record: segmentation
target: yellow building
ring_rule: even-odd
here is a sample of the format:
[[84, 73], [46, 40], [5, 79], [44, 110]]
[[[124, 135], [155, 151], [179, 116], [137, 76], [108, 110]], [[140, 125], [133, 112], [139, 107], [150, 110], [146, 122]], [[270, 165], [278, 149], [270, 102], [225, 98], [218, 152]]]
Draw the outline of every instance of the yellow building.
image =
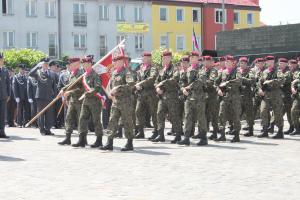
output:
[[234, 29], [240, 29], [249, 28], [258, 27], [261, 25], [260, 20], [260, 11], [256, 10], [234, 10]]
[[189, 4], [178, 2], [170, 2], [166, 3], [153, 1], [152, 4], [152, 35], [153, 45], [152, 45], [154, 49], [162, 47], [168, 48], [178, 52], [187, 50], [188, 51], [193, 50], [193, 43], [192, 39], [193, 33], [194, 28], [196, 35], [200, 50], [201, 48], [201, 4], [189, 3]]

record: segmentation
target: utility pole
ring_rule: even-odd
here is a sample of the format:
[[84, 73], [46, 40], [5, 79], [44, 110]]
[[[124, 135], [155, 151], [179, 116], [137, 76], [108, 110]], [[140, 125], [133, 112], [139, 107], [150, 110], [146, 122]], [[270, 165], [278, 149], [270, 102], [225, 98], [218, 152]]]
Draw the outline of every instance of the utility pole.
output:
[[225, 31], [225, 21], [226, 17], [225, 8], [225, 0], [222, 0], [222, 31]]

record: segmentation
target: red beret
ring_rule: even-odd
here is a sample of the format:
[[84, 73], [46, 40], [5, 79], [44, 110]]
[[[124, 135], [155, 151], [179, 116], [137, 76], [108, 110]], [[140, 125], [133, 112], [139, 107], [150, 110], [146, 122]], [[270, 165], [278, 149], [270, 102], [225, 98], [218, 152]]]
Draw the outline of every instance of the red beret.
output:
[[192, 51], [190, 55], [191, 56], [199, 56], [199, 52], [195, 51]]
[[203, 60], [206, 61], [211, 61], [212, 59], [212, 57], [210, 56], [203, 56]]
[[151, 57], [152, 55], [152, 53], [150, 52], [144, 52], [143, 55], [145, 57]]
[[68, 59], [68, 63], [71, 64], [76, 62], [80, 62], [80, 58], [78, 57], [73, 57]]
[[258, 58], [254, 61], [256, 62], [254, 63], [263, 62], [266, 60], [264, 58]]
[[172, 52], [168, 51], [164, 51], [162, 54], [162, 56], [172, 56]]
[[277, 61], [287, 63], [289, 61], [285, 58], [279, 58], [279, 60]]
[[184, 56], [181, 58], [181, 62], [189, 62], [189, 57], [188, 56]]
[[203, 61], [203, 57], [199, 57], [198, 61]]
[[288, 63], [293, 64], [297, 64], [297, 60], [292, 59], [288, 61], [290, 62]]
[[227, 55], [226, 57], [226, 61], [235, 61], [234, 57], [230, 55]]
[[114, 57], [113, 60], [115, 62], [121, 60], [125, 58], [123, 55], [118, 55]]
[[248, 58], [246, 57], [242, 57], [238, 59], [240, 60], [238, 61], [243, 62], [248, 62]]
[[265, 56], [265, 60], [275, 60], [275, 57], [270, 55], [266, 57]]
[[224, 57], [220, 57], [219, 60], [221, 62], [226, 60], [227, 59], [223, 56]]
[[93, 58], [89, 57], [86, 57], [82, 59], [81, 62], [84, 63], [92, 63], [93, 62]]

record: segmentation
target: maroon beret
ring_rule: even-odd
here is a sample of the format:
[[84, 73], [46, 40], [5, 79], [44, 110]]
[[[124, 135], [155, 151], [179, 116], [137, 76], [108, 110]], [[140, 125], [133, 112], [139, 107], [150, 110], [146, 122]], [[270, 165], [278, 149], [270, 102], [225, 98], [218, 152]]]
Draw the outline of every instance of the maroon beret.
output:
[[226, 57], [226, 61], [235, 61], [234, 57], [230, 55], [227, 55]]
[[91, 57], [86, 57], [82, 59], [81, 62], [84, 63], [92, 63], [93, 62], [93, 58]]
[[198, 61], [201, 61], [199, 62], [203, 61], [203, 57], [199, 57]]
[[80, 58], [78, 57], [73, 57], [68, 59], [68, 63], [71, 64], [76, 62], [80, 62]]
[[181, 58], [181, 62], [189, 62], [189, 57], [188, 56], [184, 56]]
[[114, 57], [113, 60], [115, 62], [121, 60], [125, 58], [124, 55], [118, 55]]
[[227, 59], [223, 56], [224, 57], [220, 57], [219, 60], [221, 62], [226, 60]]
[[254, 63], [263, 62], [266, 60], [264, 58], [258, 58], [254, 61], [256, 62]]
[[266, 57], [265, 56], [265, 60], [275, 60], [275, 57], [270, 55]]
[[162, 56], [172, 56], [172, 52], [168, 51], [164, 51], [162, 54]]
[[203, 56], [203, 61], [211, 61], [212, 59], [212, 57], [210, 56]]
[[238, 61], [243, 62], [248, 62], [248, 58], [246, 57], [242, 57], [238, 59], [240, 60]]
[[298, 60], [293, 59], [289, 60], [289, 63], [292, 64], [297, 64], [298, 62], [296, 61]]
[[199, 52], [195, 51], [192, 51], [190, 55], [191, 56], [199, 56]]
[[279, 58], [278, 62], [281, 62], [288, 63], [288, 60], [285, 58]]
[[143, 55], [145, 57], [151, 57], [152, 55], [152, 53], [150, 52], [144, 52]]

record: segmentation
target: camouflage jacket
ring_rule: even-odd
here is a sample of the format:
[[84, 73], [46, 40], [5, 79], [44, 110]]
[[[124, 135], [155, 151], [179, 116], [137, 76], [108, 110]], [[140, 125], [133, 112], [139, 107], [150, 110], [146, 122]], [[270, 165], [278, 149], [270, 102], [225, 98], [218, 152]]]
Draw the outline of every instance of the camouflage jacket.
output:
[[197, 69], [189, 69], [187, 73], [188, 85], [190, 88], [189, 95], [187, 98], [187, 100], [204, 100], [206, 97], [206, 92], [205, 92], [207, 85], [206, 79], [206, 75], [204, 74], [200, 74], [199, 72], [199, 68]]
[[141, 66], [141, 68], [137, 73], [137, 84], [143, 89], [138, 93], [143, 96], [151, 95], [155, 95], [155, 88], [154, 86], [156, 78], [158, 73], [156, 68], [151, 66], [147, 69], [143, 70]]
[[241, 95], [244, 96], [252, 97], [253, 95], [253, 89], [255, 84], [255, 80], [251, 78], [250, 69], [243, 70], [240, 68], [239, 68], [236, 76], [241, 80], [241, 84], [242, 84], [240, 88]]
[[[91, 93], [86, 93], [85, 98], [86, 99], [90, 99], [99, 98], [95, 95], [97, 94], [104, 95], [104, 92], [102, 88], [102, 83], [100, 78], [98, 74], [92, 69], [91, 73], [87, 74], [84, 75], [83, 80], [85, 80], [87, 85], [92, 89], [94, 89], [95, 90]], [[87, 92], [87, 90], [85, 87], [85, 91]]]
[[253, 87], [255, 95], [256, 96], [258, 96], [257, 91], [258, 93], [259, 86], [259, 82], [260, 78], [263, 73], [264, 70], [261, 70], [255, 67], [251, 69], [249, 73], [249, 78], [253, 80], [254, 88]]
[[[265, 94], [265, 96], [263, 97], [270, 98], [274, 97], [274, 95], [277, 96], [282, 94], [281, 89], [281, 87], [284, 82], [284, 76], [280, 74], [278, 74], [278, 71], [275, 66], [274, 68], [271, 72], [269, 69], [265, 69], [261, 75], [260, 79], [259, 80], [258, 86]], [[277, 97], [280, 98], [282, 97]]]
[[219, 75], [217, 80], [216, 83], [221, 91], [223, 92], [224, 96], [224, 97], [228, 97], [235, 98], [238, 96], [240, 96], [240, 87], [242, 86], [242, 82], [238, 75], [238, 70], [236, 66], [229, 74], [228, 70], [223, 70], [221, 74]]
[[[74, 89], [68, 90], [70, 91], [70, 95], [69, 95], [67, 100], [70, 102], [79, 102], [79, 98], [83, 95], [84, 91], [84, 88], [81, 82], [78, 82], [75, 86], [74, 84]], [[66, 86], [61, 89], [65, 91], [69, 85], [70, 84], [74, 83], [83, 73], [84, 75], [84, 70], [81, 68], [79, 68], [76, 72], [72, 73], [68, 76], [68, 80], [64, 83], [66, 83]]]
[[217, 93], [215, 84], [218, 77], [218, 73], [216, 69], [212, 67], [211, 67], [208, 69], [207, 70], [204, 66], [199, 72], [199, 77], [205, 76], [206, 84], [206, 85], [205, 89], [208, 95], [208, 97], [217, 97]]
[[123, 70], [118, 72], [117, 70], [114, 70], [111, 77], [110, 82], [110, 87], [111, 89], [115, 89], [115, 93], [114, 95], [115, 99], [114, 103], [116, 103], [121, 102], [125, 100], [127, 101], [132, 99], [133, 90], [133, 86], [135, 81], [135, 79], [133, 75], [128, 69], [124, 68], [123, 69]]
[[282, 81], [281, 90], [285, 98], [291, 98], [291, 84], [293, 80], [293, 74], [288, 70], [288, 66], [285, 70], [278, 70], [277, 75], [277, 77], [282, 77], [283, 80]]

